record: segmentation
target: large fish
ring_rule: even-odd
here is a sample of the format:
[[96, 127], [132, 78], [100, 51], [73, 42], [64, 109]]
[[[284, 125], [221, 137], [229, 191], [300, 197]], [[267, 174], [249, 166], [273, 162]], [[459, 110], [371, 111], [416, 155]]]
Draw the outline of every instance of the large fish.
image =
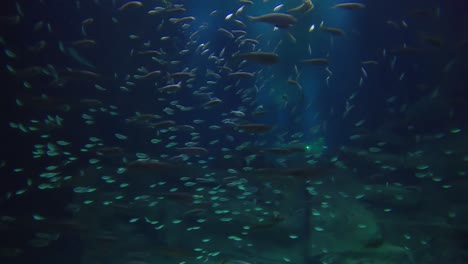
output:
[[247, 53], [242, 53], [238, 55], [238, 57], [254, 62], [262, 64], [266, 64], [268, 65], [275, 64], [279, 62], [279, 57], [277, 54], [268, 52], [249, 52]]
[[258, 17], [249, 16], [249, 18], [253, 21], [257, 21], [266, 23], [271, 24], [279, 28], [287, 28], [292, 26], [297, 23], [297, 19], [294, 16], [286, 14], [278, 13], [270, 13], [265, 15], [257, 16]]
[[252, 133], [264, 133], [268, 132], [272, 130], [272, 126], [264, 124], [254, 123], [248, 123], [244, 124], [241, 124], [237, 126], [237, 128], [245, 132]]

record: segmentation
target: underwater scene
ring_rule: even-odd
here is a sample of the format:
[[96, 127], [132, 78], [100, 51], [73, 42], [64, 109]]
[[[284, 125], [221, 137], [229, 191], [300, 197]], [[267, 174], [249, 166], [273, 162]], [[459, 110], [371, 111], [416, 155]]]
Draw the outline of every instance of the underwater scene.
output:
[[0, 96], [2, 145], [0, 153], [0, 263], [5, 264], [307, 264], [467, 264], [468, 256], [468, 2], [458, 0], [254, 0], [3, 0], [0, 10]]

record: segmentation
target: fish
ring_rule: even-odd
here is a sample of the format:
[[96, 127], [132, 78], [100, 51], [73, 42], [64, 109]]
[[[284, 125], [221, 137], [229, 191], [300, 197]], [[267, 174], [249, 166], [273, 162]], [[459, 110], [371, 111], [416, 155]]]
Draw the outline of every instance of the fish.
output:
[[273, 127], [269, 125], [265, 124], [257, 123], [244, 123], [246, 124], [241, 124], [237, 125], [237, 128], [242, 131], [250, 133], [260, 133], [260, 134], [269, 132], [271, 131]]
[[81, 24], [84, 26], [87, 26], [93, 23], [94, 22], [94, 18], [89, 18], [82, 20]]
[[131, 1], [127, 2], [118, 8], [119, 11], [123, 11], [129, 8], [134, 7], [143, 7], [143, 3], [139, 1]]
[[239, 0], [240, 3], [249, 5], [253, 5], [254, 3], [252, 1], [248, 0]]
[[367, 61], [362, 61], [361, 64], [364, 65], [378, 65], [378, 62], [373, 60], [369, 60]]
[[195, 129], [196, 128], [190, 125], [178, 125], [176, 128], [181, 131], [194, 131]]
[[325, 27], [322, 22], [319, 27], [321, 30], [329, 33], [336, 36], [341, 36], [345, 35], [345, 32], [343, 30], [339, 28]]
[[174, 78], [190, 78], [197, 77], [195, 76], [197, 75], [192, 72], [174, 72], [176, 73], [171, 73], [171, 77]]
[[360, 3], [340, 3], [342, 4], [337, 4], [332, 8], [339, 8], [349, 10], [353, 10], [362, 9], [366, 7], [364, 4]]
[[18, 77], [20, 79], [27, 79], [35, 77], [41, 75], [46, 74], [44, 73], [45, 69], [39, 66], [29, 66], [29, 67], [22, 69], [17, 69], [14, 74], [14, 76]]
[[196, 21], [196, 18], [192, 16], [187, 16], [189, 17], [175, 18], [170, 18], [169, 21], [175, 24], [181, 23], [190, 22]]
[[24, 107], [30, 108], [34, 111], [44, 111], [63, 112], [67, 112], [71, 110], [71, 106], [65, 98], [57, 97], [52, 97], [44, 95], [40, 96], [21, 97], [21, 101], [24, 103]]
[[[247, 25], [243, 22], [237, 19], [236, 20], [235, 18], [234, 23], [243, 28], [247, 28]], [[246, 32], [242, 30], [238, 30], [234, 29], [230, 31], [233, 33], [238, 34], [243, 34], [240, 32]]]
[[182, 86], [182, 82], [178, 82], [177, 84], [173, 84], [167, 85], [159, 88], [157, 89], [161, 92], [170, 93], [174, 93], [178, 91]]
[[301, 101], [305, 99], [304, 89], [303, 88], [299, 83], [298, 81], [290, 79], [287, 80], [288, 84], [290, 84], [296, 87], [298, 90], [300, 94], [300, 97]]
[[[164, 263], [222, 263], [226, 264], [358, 262], [365, 252], [376, 261], [391, 258], [411, 264], [411, 251], [390, 242], [408, 245], [416, 252], [439, 254], [426, 259], [444, 259], [444, 252], [461, 253], [448, 247], [463, 240], [462, 236], [449, 236], [445, 249], [427, 251], [436, 246], [427, 238], [464, 229], [468, 138], [463, 117], [466, 104], [463, 78], [468, 42], [450, 9], [436, 1], [418, 4], [436, 14], [429, 16], [405, 16], [415, 3], [401, 0], [398, 4], [357, 0], [323, 1], [316, 8], [310, 0], [279, 1], [265, 0], [204, 1], [154, 1], [106, 0], [76, 1], [14, 0], [11, 8], [4, 8], [0, 21], [6, 30], [0, 37], [4, 91], [5, 135], [4, 154], [0, 159], [3, 176], [0, 221], [0, 230], [6, 231], [0, 254], [9, 263], [19, 263], [31, 252], [39, 257], [47, 255], [69, 234], [83, 240], [83, 262], [135, 264]], [[405, 225], [405, 217], [436, 221], [437, 232]], [[400, 230], [393, 225], [406, 227], [387, 242], [381, 239], [382, 230]], [[442, 208], [431, 220], [432, 204]], [[414, 196], [407, 196], [405, 190], [418, 189]], [[363, 17], [353, 17], [360, 11], [370, 11]], [[59, 16], [49, 10], [59, 6]], [[326, 27], [321, 20], [327, 21], [336, 28]]]
[[84, 99], [80, 99], [79, 104], [88, 107], [99, 107], [104, 105], [105, 104], [101, 101], [97, 99], [89, 98], [82, 98]]
[[201, 155], [208, 154], [208, 149], [200, 147], [185, 147], [181, 148], [176, 148], [175, 150], [180, 153], [188, 154], [193, 155]]
[[312, 0], [304, 0], [302, 4], [294, 8], [287, 10], [287, 13], [297, 14], [301, 15], [305, 14], [309, 12], [314, 8], [314, 4], [310, 1]]
[[95, 68], [95, 65], [94, 65], [87, 59], [80, 54], [78, 52], [76, 49], [70, 47], [66, 49], [66, 53], [68, 54], [74, 59], [78, 62], [83, 65], [91, 68]]
[[157, 196], [164, 197], [164, 198], [172, 200], [172, 201], [185, 202], [193, 203], [193, 201], [197, 199], [202, 198], [200, 195], [195, 195], [191, 193], [185, 192], [170, 192], [166, 193], [157, 193]]
[[314, 59], [310, 59], [302, 60], [303, 65], [304, 64], [313, 65], [317, 65], [321, 66], [324, 65], [328, 65], [329, 62], [327, 58], [312, 58]]
[[101, 75], [95, 72], [91, 71], [75, 69], [67, 69], [69, 70], [60, 71], [56, 79], [55, 79], [49, 84], [52, 86], [63, 86], [69, 82], [71, 81], [75, 81], [79, 80], [84, 81], [93, 81], [97, 80], [101, 78]]
[[157, 70], [156, 71], [152, 71], [147, 73], [143, 75], [134, 75], [133, 77], [138, 80], [152, 79], [160, 75], [161, 73], [161, 71]]
[[184, 211], [184, 216], [199, 216], [204, 214], [208, 211], [206, 209], [202, 208], [197, 208], [189, 210], [185, 212]]
[[220, 263], [223, 264], [250, 264], [252, 263], [240, 260], [224, 260]]
[[304, 167], [302, 168], [284, 168], [286, 169], [278, 168], [262, 168], [256, 169], [252, 172], [257, 175], [271, 177], [276, 176], [283, 177], [287, 176], [291, 176], [302, 179], [307, 179], [317, 177], [322, 175], [327, 174], [335, 170], [334, 168], [326, 167]]
[[124, 149], [120, 147], [99, 147], [91, 149], [98, 155], [101, 156], [113, 156], [120, 155], [124, 153]]
[[171, 120], [164, 120], [166, 121], [162, 121], [154, 123], [149, 123], [150, 128], [151, 127], [160, 129], [161, 128], [167, 128], [172, 127], [176, 125], [176, 122]]
[[235, 13], [236, 16], [240, 15], [243, 11], [245, 6], [243, 4]]
[[261, 43], [259, 41], [255, 39], [251, 39], [247, 38], [248, 39], [243, 39], [241, 43], [241, 45], [248, 44], [246, 43], [253, 44], [257, 45]]
[[288, 14], [280, 13], [268, 13], [268, 14], [257, 16], [248, 16], [249, 19], [256, 22], [261, 22], [271, 24], [279, 28], [287, 28], [291, 27], [297, 23], [297, 19], [293, 16]]
[[169, 247], [168, 247], [158, 247], [154, 250], [159, 254], [168, 257], [170, 257], [178, 259], [194, 259], [198, 256], [196, 252], [192, 251], [194, 250], [190, 248]]
[[297, 153], [302, 153], [306, 152], [306, 149], [303, 147], [276, 147], [274, 148], [264, 148], [260, 149], [260, 152], [265, 152], [272, 153], [278, 155], [289, 155]]
[[157, 171], [159, 170], [170, 169], [175, 168], [175, 166], [171, 164], [166, 162], [162, 162], [154, 159], [138, 159], [130, 162], [126, 165], [127, 169], [134, 169], [153, 170]]
[[37, 53], [43, 51], [46, 46], [47, 46], [47, 42], [42, 40], [43, 41], [39, 41], [35, 44], [30, 46], [28, 46], [27, 50], [30, 52]]
[[405, 46], [389, 50], [389, 52], [388, 53], [393, 55], [400, 56], [412, 56], [417, 55], [421, 53], [421, 50], [415, 47], [406, 46], [405, 44]]
[[234, 34], [245, 35], [247, 34], [247, 32], [243, 30], [234, 29], [230, 31]]
[[73, 46], [78, 47], [91, 47], [95, 45], [96, 45], [96, 41], [92, 39], [85, 39], [81, 40], [78, 40], [71, 43]]
[[424, 34], [420, 34], [420, 37], [422, 41], [434, 47], [439, 48], [443, 46], [443, 41], [440, 37], [436, 36], [433, 36]]
[[12, 15], [10, 16], [0, 16], [0, 23], [10, 25], [16, 25], [20, 23], [21, 21], [21, 16], [17, 15]]
[[284, 5], [285, 4], [280, 4], [276, 6], [273, 10], [275, 12], [281, 11], [280, 10]]
[[221, 99], [217, 98], [210, 98], [210, 100], [202, 105], [201, 107], [205, 109], [209, 108], [215, 105], [217, 105], [223, 102]]
[[138, 114], [136, 115], [131, 117], [125, 120], [126, 123], [129, 124], [134, 124], [132, 123], [141, 124], [146, 124], [151, 121], [158, 118], [162, 118], [160, 116], [152, 114]]
[[279, 58], [278, 54], [269, 52], [250, 52], [246, 53], [241, 53], [237, 55], [239, 57], [245, 59], [249, 61], [256, 62], [256, 63], [269, 65], [278, 63], [279, 62]]
[[222, 33], [229, 38], [232, 39], [234, 38], [234, 35], [229, 31], [223, 28], [219, 28], [218, 31]]
[[143, 51], [139, 51], [136, 53], [143, 55], [153, 55], [160, 56], [164, 54], [160, 51], [156, 50], [147, 50]]
[[227, 75], [231, 77], [248, 78], [252, 78], [256, 75], [253, 73], [241, 71], [236, 71], [238, 72], [232, 72]]
[[176, 7], [165, 9], [164, 12], [167, 13], [182, 13], [187, 11], [187, 9], [183, 7], [178, 7], [174, 6]]

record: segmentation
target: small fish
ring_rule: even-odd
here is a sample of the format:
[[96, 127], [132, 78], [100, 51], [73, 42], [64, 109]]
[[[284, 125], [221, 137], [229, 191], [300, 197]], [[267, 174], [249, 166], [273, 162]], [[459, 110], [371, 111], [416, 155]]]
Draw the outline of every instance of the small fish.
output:
[[161, 129], [159, 128], [166, 128], [175, 126], [176, 122], [171, 120], [165, 120], [167, 121], [163, 121], [155, 123], [150, 123], [150, 127]]
[[234, 14], [233, 13], [229, 13], [225, 18], [225, 20], [230, 20]]
[[251, 264], [251, 263], [239, 260], [224, 260], [220, 263], [223, 264]]
[[229, 31], [223, 28], [219, 28], [218, 31], [222, 33], [229, 38], [232, 39], [234, 38], [234, 35]]
[[234, 22], [239, 26], [245, 28], [247, 27], [245, 23], [237, 19], [235, 19]]
[[175, 150], [180, 153], [194, 155], [203, 155], [208, 153], [209, 152], [208, 149], [200, 147], [185, 147], [181, 148], [176, 148]]
[[233, 110], [229, 113], [239, 117], [244, 117], [245, 115], [245, 113], [241, 111], [237, 111]]
[[84, 40], [80, 40], [72, 42], [72, 45], [76, 47], [90, 47], [96, 45], [96, 41], [91, 39], [82, 39]]
[[284, 5], [285, 4], [280, 4], [276, 6], [273, 10], [274, 12], [278, 12], [280, 9], [281, 11], [281, 9]]
[[308, 31], [311, 32], [315, 29], [315, 24], [312, 24], [309, 29]]
[[367, 78], [368, 76], [367, 72], [364, 67], [361, 67], [361, 72], [362, 72], [364, 77]]
[[189, 17], [175, 18], [170, 18], [169, 21], [175, 24], [189, 22], [195, 21], [196, 19], [196, 18], [192, 16], [187, 16]]
[[160, 75], [161, 73], [162, 72], [158, 70], [156, 71], [149, 72], [143, 75], [134, 75], [133, 77], [138, 80], [151, 79]]
[[92, 24], [94, 21], [94, 19], [92, 18], [86, 18], [88, 19], [84, 19], [81, 23], [84, 27], [85, 26]]
[[403, 27], [408, 28], [408, 25], [406, 21], [404, 20], [402, 20], [401, 23]]
[[217, 98], [213, 98], [211, 99], [207, 102], [202, 105], [203, 106], [201, 107], [206, 109], [215, 105], [219, 104], [223, 102], [221, 99]]
[[429, 44], [434, 47], [439, 48], [443, 46], [443, 40], [436, 36], [431, 36], [423, 34], [421, 34], [421, 40], [426, 43]]
[[119, 11], [123, 11], [130, 7], [142, 7], [143, 5], [143, 3], [139, 1], [130, 1], [124, 4], [120, 7], [118, 9]]
[[118, 147], [101, 147], [92, 149], [97, 155], [104, 156], [110, 156], [119, 155], [124, 153], [124, 151], [122, 148]]
[[254, 3], [252, 1], [248, 0], [240, 0], [239, 2], [243, 4], [253, 5]]
[[157, 89], [161, 92], [172, 93], [173, 93], [177, 91], [181, 88], [181, 84], [183, 83], [179, 82], [177, 84], [173, 84], [167, 85], [163, 87]]
[[240, 7], [235, 13], [236, 16], [242, 13], [244, 9], [245, 6], [244, 5]]
[[145, 51], [138, 51], [137, 53], [141, 55], [151, 55], [155, 56], [154, 55], [158, 56], [162, 55], [162, 52], [155, 50], [147, 50]]
[[312, 4], [311, 0], [304, 0], [302, 4], [297, 7], [287, 10], [287, 13], [298, 14], [305, 14], [311, 11], [314, 7], [313, 2]]
[[370, 60], [368, 61], [363, 61], [362, 60], [361, 65], [378, 65], [378, 62], [376, 61]]
[[176, 7], [175, 4], [173, 8], [169, 8], [164, 11], [167, 13], [177, 13], [186, 12], [187, 10], [185, 8], [181, 7]]
[[248, 39], [243, 39], [241, 43], [241, 45], [243, 45], [247, 43], [255, 45], [261, 43], [257, 40], [255, 39], [246, 38]]
[[254, 73], [239, 71], [235, 72], [233, 72], [228, 74], [228, 76], [235, 77], [240, 77], [244, 78], [249, 77], [247, 78], [252, 78], [256, 75]]
[[306, 64], [322, 66], [320, 65], [328, 65], [329, 62], [327, 58], [312, 58], [314, 59], [310, 59], [302, 60], [302, 63]]
[[192, 78], [197, 76], [194, 73], [190, 72], [174, 72], [176, 73], [172, 73], [171, 76], [173, 78]]
[[319, 28], [323, 31], [327, 32], [333, 35], [340, 36], [346, 35], [345, 34], [345, 33], [342, 29], [329, 27], [325, 27], [322, 21]]
[[135, 169], [154, 170], [159, 170], [171, 168], [174, 168], [174, 165], [156, 160], [152, 159], [139, 159], [128, 163], [127, 166], [128, 169]]
[[389, 51], [389, 55], [390, 54], [398, 56], [412, 56], [417, 55], [421, 53], [420, 50], [414, 47], [406, 46], [405, 44], [405, 46], [398, 48], [393, 49]]

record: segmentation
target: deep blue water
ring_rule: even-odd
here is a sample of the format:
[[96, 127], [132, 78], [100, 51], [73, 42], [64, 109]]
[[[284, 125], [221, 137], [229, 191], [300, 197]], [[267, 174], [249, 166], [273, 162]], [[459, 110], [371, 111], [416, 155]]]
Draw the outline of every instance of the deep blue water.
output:
[[[142, 1], [142, 5], [118, 11], [125, 1], [96, 0], [66, 1], [48, 0], [20, 1], [6, 0], [0, 11], [2, 114], [1, 130], [4, 140], [1, 150], [0, 257], [4, 263], [115, 263], [233, 263], [237, 259], [252, 263], [287, 263], [281, 249], [290, 254], [291, 263], [467, 263], [466, 241], [468, 212], [466, 208], [468, 128], [466, 124], [468, 33], [467, 5], [462, 1], [362, 1], [366, 8], [356, 10], [333, 8], [338, 1], [314, 1], [314, 9], [305, 14], [294, 14], [298, 21], [291, 28], [274, 30], [274, 25], [251, 21], [248, 17], [270, 13], [281, 1], [256, 1], [230, 20], [224, 19], [243, 5], [237, 1]], [[253, 51], [275, 52], [280, 61], [272, 66], [243, 60], [235, 55]], [[350, 239], [360, 215], [369, 215], [368, 227], [375, 224], [379, 237]], [[139, 159], [138, 152], [171, 167], [133, 168], [131, 162]], [[186, 142], [194, 142], [209, 154], [179, 156]], [[243, 44], [238, 32], [232, 40], [218, 29], [247, 31], [245, 38], [258, 40], [258, 45]], [[202, 215], [187, 216], [187, 211], [201, 208], [197, 203], [178, 200], [194, 194], [202, 195]], [[59, 238], [42, 247], [33, 243], [38, 233], [59, 234]], [[32, 157], [39, 144], [56, 146], [58, 155], [43, 154]], [[271, 130], [265, 133], [242, 131], [242, 124], [267, 125]], [[208, 222], [197, 235], [181, 231], [196, 224], [201, 216]], [[222, 67], [254, 73], [254, 78], [237, 79]], [[212, 239], [199, 259], [192, 255], [193, 248], [205, 246], [199, 240], [205, 236]], [[180, 81], [183, 87], [175, 93], [162, 93], [157, 89]], [[390, 254], [384, 262], [386, 246], [409, 253], [411, 259]], [[250, 233], [241, 228], [248, 226], [253, 229], [270, 220], [266, 233]], [[219, 222], [216, 211], [220, 208], [230, 211], [231, 221]], [[306, 65], [302, 60], [326, 57], [328, 65]], [[319, 26], [323, 20], [324, 26], [344, 30], [344, 36], [334, 36]], [[195, 73], [191, 80], [172, 78], [171, 74], [182, 71]], [[156, 78], [139, 80], [135, 76], [157, 70], [162, 72]], [[346, 243], [363, 246], [362, 251], [332, 241], [341, 235]], [[163, 231], [158, 232], [144, 217], [159, 219]], [[177, 24], [168, 19], [195, 16], [195, 21]], [[314, 237], [318, 224], [332, 228], [321, 233], [328, 237]], [[127, 122], [140, 114], [158, 115], [139, 122]], [[48, 117], [64, 119], [62, 125], [43, 124]], [[279, 12], [298, 6], [302, 1], [287, 1]], [[118, 153], [101, 155], [102, 147], [119, 147]], [[97, 188], [88, 194], [76, 193], [75, 187]], [[169, 127], [155, 127], [154, 123], [169, 120], [176, 123]], [[223, 102], [208, 108], [202, 105], [217, 97]], [[73, 42], [84, 39], [93, 40], [91, 46], [80, 46]], [[289, 240], [287, 233], [300, 233], [300, 240]], [[323, 209], [320, 219], [310, 217], [317, 208]], [[49, 171], [58, 172], [52, 179], [39, 176]], [[147, 14], [155, 6], [166, 8], [156, 14]], [[244, 240], [235, 242], [227, 237], [242, 234]], [[182, 5], [185, 11], [173, 13], [167, 10]], [[179, 231], [172, 221], [184, 218]], [[35, 52], [32, 47], [42, 41], [46, 45]], [[101, 176], [111, 176], [116, 183], [106, 183]], [[90, 146], [92, 137], [99, 138], [100, 145]], [[52, 184], [54, 188], [42, 191], [41, 184]], [[222, 252], [220, 257], [210, 257], [207, 252]], [[86, 18], [93, 18], [91, 25], [81, 25]], [[272, 148], [287, 151], [288, 155], [275, 153]], [[258, 214], [250, 213], [256, 206], [263, 208]], [[134, 197], [148, 195], [141, 204]], [[157, 51], [158, 55], [141, 54], [148, 50]], [[238, 26], [233, 19], [241, 20], [247, 27]], [[182, 130], [183, 125], [193, 126], [193, 131]], [[86, 124], [84, 116], [91, 116], [92, 124]], [[382, 214], [390, 206], [394, 215]], [[295, 79], [301, 88], [287, 83]], [[318, 194], [311, 194], [310, 186], [317, 188]], [[245, 116], [235, 116], [232, 111], [241, 111]], [[126, 140], [118, 139], [115, 134], [126, 135]], [[186, 181], [195, 182], [195, 187], [185, 185]], [[267, 112], [263, 115], [254, 115], [261, 109]], [[34, 74], [30, 71], [33, 66], [40, 70]], [[216, 194], [227, 199], [220, 203]], [[211, 178], [208, 184], [198, 178]], [[254, 191], [242, 197], [245, 189]], [[59, 146], [58, 141], [67, 141], [67, 145]], [[366, 198], [351, 199], [364, 193]], [[34, 219], [34, 215], [44, 216], [43, 220]], [[155, 145], [150, 139], [162, 140]], [[366, 257], [376, 262], [363, 262]]]

